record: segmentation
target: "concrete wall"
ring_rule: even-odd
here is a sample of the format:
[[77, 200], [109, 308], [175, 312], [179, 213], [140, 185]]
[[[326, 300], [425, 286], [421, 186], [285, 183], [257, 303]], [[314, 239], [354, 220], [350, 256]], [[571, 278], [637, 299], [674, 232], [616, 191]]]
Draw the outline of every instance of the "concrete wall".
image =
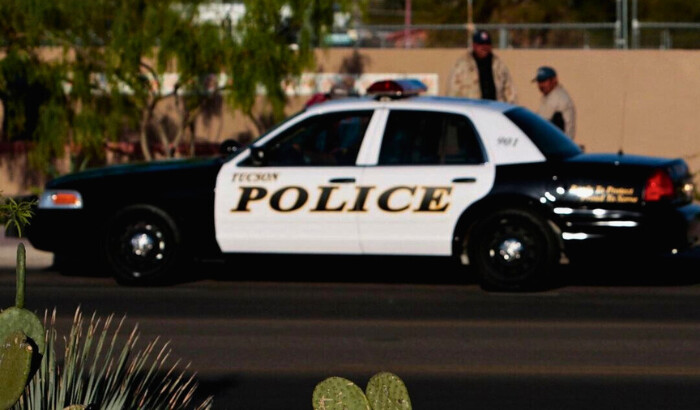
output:
[[[560, 81], [573, 97], [577, 109], [577, 142], [585, 146], [587, 152], [616, 152], [621, 148], [626, 153], [685, 158], [695, 173], [700, 172], [700, 51], [662, 50], [619, 51], [615, 50], [494, 50], [508, 66], [514, 79], [519, 98], [519, 104], [534, 110], [538, 107], [540, 94], [532, 80], [538, 65], [550, 65], [557, 69]], [[439, 76], [440, 94], [445, 93], [445, 85], [453, 63], [466, 50], [454, 49], [359, 49], [359, 58], [353, 58], [353, 49], [330, 49], [317, 51], [317, 72], [336, 73], [350, 61], [360, 62], [364, 73], [435, 73]], [[207, 138], [218, 141], [243, 132], [256, 133], [255, 127], [242, 115], [223, 108], [221, 121], [211, 121], [202, 131]], [[0, 158], [0, 189], [9, 194], [27, 190], [16, 177], [21, 171], [10, 171], [13, 161], [6, 155]], [[290, 99], [289, 114], [300, 109], [309, 96], [301, 96]], [[700, 173], [696, 180], [700, 185]]]

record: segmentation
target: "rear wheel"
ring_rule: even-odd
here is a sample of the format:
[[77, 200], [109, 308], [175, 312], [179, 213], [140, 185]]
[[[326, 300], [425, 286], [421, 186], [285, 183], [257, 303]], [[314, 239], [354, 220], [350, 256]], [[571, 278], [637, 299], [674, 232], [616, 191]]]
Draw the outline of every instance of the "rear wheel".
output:
[[558, 263], [560, 251], [553, 231], [543, 219], [528, 211], [515, 208], [500, 210], [487, 216], [475, 224], [468, 238], [468, 251], [469, 258], [481, 280], [482, 287], [486, 289], [511, 291], [527, 289], [541, 283], [542, 279], [547, 278]]
[[156, 207], [144, 206], [126, 208], [118, 213], [108, 224], [104, 246], [105, 256], [113, 275], [118, 283], [126, 285], [147, 285], [164, 283], [174, 278], [175, 269], [182, 260], [181, 238], [178, 230], [173, 220], [164, 212]]

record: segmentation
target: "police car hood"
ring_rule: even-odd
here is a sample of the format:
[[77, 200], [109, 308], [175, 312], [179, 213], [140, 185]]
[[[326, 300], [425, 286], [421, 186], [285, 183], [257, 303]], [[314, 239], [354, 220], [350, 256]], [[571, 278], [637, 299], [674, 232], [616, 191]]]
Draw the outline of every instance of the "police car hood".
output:
[[50, 181], [46, 184], [46, 189], [65, 187], [70, 187], [77, 183], [81, 183], [105, 178], [112, 179], [117, 178], [122, 179], [129, 179], [142, 177], [148, 175], [177, 172], [190, 172], [198, 169], [207, 168], [219, 168], [222, 162], [222, 158], [189, 158], [187, 159], [176, 159], [128, 164], [113, 165], [104, 167], [91, 169], [64, 175], [56, 178]]

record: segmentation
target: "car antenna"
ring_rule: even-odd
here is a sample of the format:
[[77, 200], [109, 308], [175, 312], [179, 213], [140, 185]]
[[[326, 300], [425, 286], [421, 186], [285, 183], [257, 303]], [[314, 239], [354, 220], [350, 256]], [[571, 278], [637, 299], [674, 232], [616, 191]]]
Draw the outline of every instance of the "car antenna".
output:
[[626, 90], [625, 90], [622, 97], [623, 99], [622, 103], [622, 107], [623, 111], [621, 116], [622, 120], [621, 133], [620, 143], [620, 147], [618, 151], [618, 155], [620, 156], [624, 155], [623, 149], [624, 145], [625, 130], [626, 110], [626, 98], [627, 94]]

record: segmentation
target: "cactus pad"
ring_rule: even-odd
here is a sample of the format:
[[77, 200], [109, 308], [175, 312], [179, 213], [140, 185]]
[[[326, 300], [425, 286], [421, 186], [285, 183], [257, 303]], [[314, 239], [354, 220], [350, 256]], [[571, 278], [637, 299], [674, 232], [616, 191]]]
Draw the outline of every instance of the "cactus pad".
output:
[[407, 389], [401, 379], [397, 376], [391, 373], [385, 372], [374, 375], [369, 381], [366, 390], [366, 396], [373, 410], [411, 410], [412, 408]]
[[349, 380], [339, 377], [330, 377], [317, 384], [313, 392], [312, 400], [313, 410], [371, 410], [368, 401], [361, 389]]
[[33, 313], [25, 309], [14, 307], [10, 307], [0, 313], [0, 340], [4, 340], [16, 331], [22, 331], [37, 346], [39, 354], [43, 355], [45, 344], [45, 337], [43, 325], [38, 317]]
[[17, 249], [17, 261], [16, 274], [17, 278], [16, 295], [16, 306], [8, 308], [0, 313], [0, 341], [3, 341], [16, 331], [22, 331], [37, 346], [39, 355], [43, 355], [45, 344], [45, 334], [43, 325], [37, 316], [29, 310], [24, 309], [25, 289], [26, 263], [26, 251], [24, 245], [20, 242]]
[[20, 330], [11, 334], [4, 340], [0, 346], [0, 409], [9, 409], [15, 404], [22, 394], [27, 383], [31, 375], [31, 370], [33, 355], [33, 348], [26, 336]]

